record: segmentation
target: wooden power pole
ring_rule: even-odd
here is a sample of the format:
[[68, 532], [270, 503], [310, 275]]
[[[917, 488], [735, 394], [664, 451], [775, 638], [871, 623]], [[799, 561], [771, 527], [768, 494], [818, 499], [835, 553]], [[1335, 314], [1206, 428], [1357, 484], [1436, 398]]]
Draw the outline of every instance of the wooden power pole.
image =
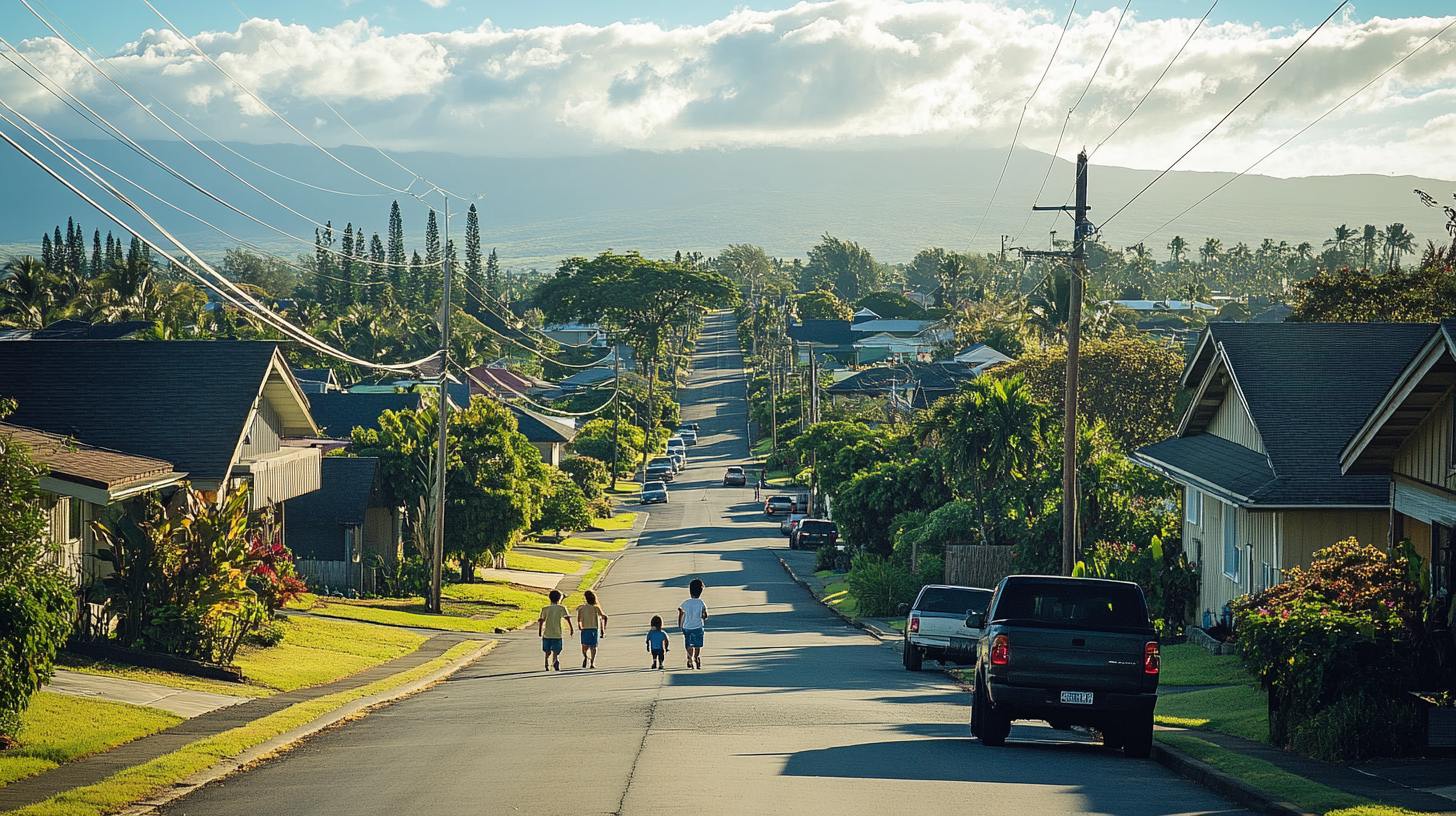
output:
[[1076, 184], [1076, 203], [1074, 208], [1033, 206], [1034, 210], [1073, 210], [1075, 225], [1073, 247], [1070, 252], [1061, 251], [1039, 252], [1025, 251], [1024, 255], [1053, 257], [1070, 262], [1071, 268], [1066, 334], [1067, 340], [1063, 453], [1063, 501], [1062, 574], [1071, 576], [1080, 557], [1077, 466], [1078, 392], [1081, 321], [1086, 261], [1085, 242], [1092, 229], [1088, 217], [1088, 160], [1085, 150], [1078, 154]]
[[[443, 254], [442, 267], [443, 287], [442, 291], [440, 373], [437, 410], [438, 418], [434, 507], [433, 551], [429, 611], [439, 614], [442, 610], [442, 572], [444, 552], [445, 524], [449, 400], [448, 396], [451, 289], [451, 274], [449, 252]], [[449, 218], [448, 195], [444, 207], [445, 247], [449, 245]]]

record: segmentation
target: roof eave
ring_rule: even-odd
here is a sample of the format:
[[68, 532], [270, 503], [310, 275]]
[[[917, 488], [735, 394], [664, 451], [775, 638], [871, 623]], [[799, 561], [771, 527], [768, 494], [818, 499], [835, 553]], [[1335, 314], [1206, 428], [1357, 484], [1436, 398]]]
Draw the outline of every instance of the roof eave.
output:
[[1340, 460], [1341, 473], [1347, 473], [1358, 464], [1361, 458], [1384, 426], [1441, 358], [1442, 354], [1448, 354], [1456, 359], [1456, 352], [1445, 332], [1438, 329], [1406, 366], [1391, 387], [1373, 409], [1365, 421], [1341, 451]]

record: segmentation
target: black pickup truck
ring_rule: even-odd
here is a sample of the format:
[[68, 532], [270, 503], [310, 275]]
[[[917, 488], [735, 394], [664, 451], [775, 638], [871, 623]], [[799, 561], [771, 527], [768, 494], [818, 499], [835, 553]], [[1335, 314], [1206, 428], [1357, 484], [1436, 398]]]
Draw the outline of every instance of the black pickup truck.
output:
[[1160, 670], [1160, 649], [1140, 587], [1130, 582], [1024, 575], [1002, 579], [983, 616], [969, 614], [965, 626], [981, 629], [971, 722], [972, 733], [988, 746], [1004, 746], [1014, 719], [1040, 719], [1061, 730], [1079, 724], [1100, 730], [1106, 747], [1123, 749], [1130, 758], [1146, 758], [1151, 753], [1154, 709]]

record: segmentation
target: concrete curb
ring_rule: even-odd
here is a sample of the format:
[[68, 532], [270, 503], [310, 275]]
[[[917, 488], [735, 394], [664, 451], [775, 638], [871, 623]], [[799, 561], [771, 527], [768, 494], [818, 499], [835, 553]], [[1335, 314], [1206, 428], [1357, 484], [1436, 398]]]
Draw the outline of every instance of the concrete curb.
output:
[[339, 708], [232, 757], [223, 760], [204, 770], [176, 782], [168, 789], [116, 812], [117, 816], [146, 816], [207, 784], [225, 778], [275, 754], [290, 748], [316, 733], [343, 721], [367, 715], [372, 709], [386, 705], [424, 690], [449, 677], [492, 651], [500, 642], [491, 640], [482, 643], [481, 647], [423, 677], [403, 685], [352, 701]]
[[1175, 748], [1156, 742], [1153, 747], [1151, 758], [1160, 764], [1243, 807], [1274, 816], [1310, 816], [1296, 805], [1277, 799], [1269, 794], [1235, 778], [1202, 761], [1198, 760]]
[[807, 590], [813, 598], [828, 610], [849, 625], [862, 630], [871, 636], [882, 642], [894, 638], [881, 632], [878, 628], [863, 622], [844, 613], [831, 605], [824, 603], [822, 599], [814, 593], [813, 588], [804, 580], [799, 577], [782, 557], [775, 556], [792, 580]]

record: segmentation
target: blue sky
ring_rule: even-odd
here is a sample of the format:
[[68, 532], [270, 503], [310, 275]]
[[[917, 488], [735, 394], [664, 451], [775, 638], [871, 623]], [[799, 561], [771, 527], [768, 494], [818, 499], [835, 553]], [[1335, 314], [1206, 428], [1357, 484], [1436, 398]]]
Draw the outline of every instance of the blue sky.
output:
[[[579, 23], [597, 26], [623, 21], [654, 22], [666, 28], [709, 23], [743, 6], [756, 10], [786, 9], [795, 3], [782, 1], [743, 3], [714, 0], [632, 0], [628, 2], [601, 2], [597, 0], [452, 0], [442, 7], [433, 6], [446, 0], [232, 0], [152, 0], [159, 9], [188, 32], [236, 29], [245, 15], [303, 24], [316, 29], [363, 16], [389, 33], [421, 33], [473, 28], [487, 18], [500, 28], [528, 28]], [[159, 18], [139, 0], [46, 0], [44, 5], [95, 46], [107, 51], [119, 48], [147, 28], [161, 27]], [[1220, 0], [1211, 17], [1211, 23], [1236, 22], [1272, 28], [1319, 22], [1335, 5], [1327, 0]], [[1384, 17], [1438, 16], [1451, 13], [1451, 4], [1445, 0], [1386, 0], [1351, 4], [1347, 8], [1356, 20]], [[1212, 0], [1133, 0], [1132, 13], [1139, 19], [1201, 17]], [[0, 4], [0, 27], [7, 39], [43, 35], [46, 30], [17, 2]], [[1041, 8], [1065, 14], [1069, 3], [1038, 3], [1010, 0], [1005, 4], [1014, 8]], [[1121, 7], [1116, 0], [1081, 1], [1082, 11]]]

